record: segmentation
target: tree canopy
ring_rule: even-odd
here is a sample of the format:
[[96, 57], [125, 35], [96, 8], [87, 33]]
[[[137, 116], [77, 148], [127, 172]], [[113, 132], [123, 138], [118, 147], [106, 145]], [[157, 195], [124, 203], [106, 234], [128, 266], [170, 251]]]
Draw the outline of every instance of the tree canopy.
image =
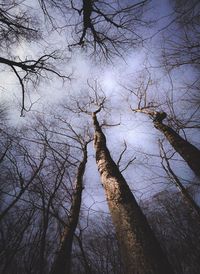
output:
[[199, 142], [199, 63], [200, 5], [198, 0], [171, 1], [167, 0], [162, 2], [145, 0], [124, 1], [112, 0], [40, 0], [36, 1], [22, 0], [1, 0], [0, 5], [0, 200], [0, 273], [17, 274], [120, 273], [157, 274], [196, 274], [200, 273], [199, 252], [200, 233], [199, 180], [200, 173], [199, 164], [200, 149]]

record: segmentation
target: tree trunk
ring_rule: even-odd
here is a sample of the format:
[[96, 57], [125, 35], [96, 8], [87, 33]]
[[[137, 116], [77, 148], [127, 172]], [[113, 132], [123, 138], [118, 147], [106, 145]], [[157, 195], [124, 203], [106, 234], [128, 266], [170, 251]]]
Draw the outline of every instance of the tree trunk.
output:
[[85, 171], [85, 167], [87, 162], [87, 144], [83, 149], [83, 159], [80, 164], [78, 170], [76, 178], [75, 186], [75, 190], [73, 195], [71, 208], [70, 209], [70, 213], [68, 223], [65, 227], [61, 239], [60, 243], [60, 247], [58, 251], [54, 262], [51, 270], [51, 274], [68, 274], [70, 273], [71, 261], [71, 252], [72, 248], [73, 238], [77, 225], [80, 211], [82, 194], [83, 186], [83, 176]]
[[163, 122], [156, 119], [155, 118], [154, 123], [155, 128], [162, 132], [165, 136], [174, 149], [179, 153], [182, 158], [186, 161], [189, 166], [197, 176], [200, 176], [200, 166], [199, 162], [200, 156], [200, 150], [199, 150], [194, 146], [187, 141], [185, 140], [171, 128], [168, 126], [162, 123]]
[[113, 222], [115, 226], [117, 236], [120, 246], [126, 271], [127, 274], [172, 274], [173, 272], [164, 254], [147, 221], [126, 182], [119, 170], [117, 166], [112, 159], [106, 145], [106, 138], [100, 127], [95, 113], [93, 113], [93, 121], [95, 130], [94, 139], [94, 145], [96, 152], [96, 160], [101, 179], [105, 190], [108, 203]]

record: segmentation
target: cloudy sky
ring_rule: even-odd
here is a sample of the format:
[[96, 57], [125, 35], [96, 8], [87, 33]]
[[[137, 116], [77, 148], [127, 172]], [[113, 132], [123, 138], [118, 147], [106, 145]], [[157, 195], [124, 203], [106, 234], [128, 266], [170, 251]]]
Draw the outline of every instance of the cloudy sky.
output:
[[[146, 115], [131, 112], [131, 108], [137, 107], [138, 100], [129, 90], [137, 90], [141, 83], [145, 84], [150, 76], [151, 82], [147, 91], [148, 101], [155, 101], [161, 104], [160, 109], [170, 113], [168, 102], [172, 103], [177, 117], [184, 120], [191, 116], [194, 110], [188, 102], [187, 86], [193, 83], [196, 78], [196, 69], [185, 67], [170, 71], [163, 65], [162, 52], [163, 47], [168, 47], [165, 43], [169, 37], [179, 37], [179, 33], [176, 33], [177, 27], [173, 21], [172, 1], [162, 1], [154, 0], [148, 4], [143, 19], [152, 21], [145, 26], [138, 28], [143, 38], [143, 43], [124, 52], [122, 57], [114, 56], [107, 62], [89, 55], [90, 49], [75, 48], [69, 51], [68, 44], [71, 38], [71, 27], [53, 29], [47, 18], [43, 14], [37, 1], [24, 1], [24, 8], [31, 9], [31, 13], [37, 15], [39, 20], [39, 26], [42, 31], [43, 39], [30, 43], [23, 41], [17, 45], [13, 45], [9, 51], [2, 52], [3, 57], [11, 57], [18, 61], [38, 57], [45, 52], [56, 50], [61, 52], [60, 59], [55, 65], [58, 70], [72, 79], [63, 81], [52, 74], [42, 79], [35, 85], [29, 81], [26, 87], [25, 101], [27, 109], [31, 106], [30, 111], [25, 113], [25, 117], [20, 117], [21, 99], [21, 89], [18, 80], [8, 67], [1, 65], [0, 82], [0, 98], [7, 103], [9, 109], [10, 125], [18, 127], [32, 122], [32, 115], [43, 113], [49, 117], [53, 117], [52, 113], [59, 116], [65, 115], [70, 116], [70, 122], [78, 130], [85, 124], [89, 123], [92, 131], [91, 118], [83, 114], [80, 119], [76, 116], [63, 111], [63, 105], [73, 105], [74, 100], [87, 100], [87, 96], [91, 92], [87, 82], [93, 83], [97, 80], [107, 98], [107, 108], [105, 112], [100, 114], [100, 121], [106, 120], [107, 124], [121, 124], [117, 126], [103, 128], [107, 138], [109, 148], [116, 161], [123, 149], [124, 140], [128, 147], [122, 167], [132, 158], [137, 158], [124, 173], [126, 179], [138, 198], [146, 198], [156, 192], [168, 187], [165, 183], [164, 173], [160, 166], [158, 139], [162, 137], [153, 126], [151, 121]], [[85, 178], [86, 189], [84, 193], [87, 205], [97, 202], [93, 207], [103, 208], [102, 203], [105, 199], [95, 163], [92, 143], [89, 148], [89, 161]], [[176, 154], [172, 162], [177, 171], [178, 175], [183, 176], [186, 181], [195, 177], [182, 161], [176, 163], [176, 159], [180, 159]], [[59, 11], [49, 9], [49, 13], [54, 15], [53, 21], [60, 25], [66, 23]], [[196, 129], [186, 130], [187, 138], [197, 146], [198, 138]], [[166, 148], [171, 149], [166, 142]]]

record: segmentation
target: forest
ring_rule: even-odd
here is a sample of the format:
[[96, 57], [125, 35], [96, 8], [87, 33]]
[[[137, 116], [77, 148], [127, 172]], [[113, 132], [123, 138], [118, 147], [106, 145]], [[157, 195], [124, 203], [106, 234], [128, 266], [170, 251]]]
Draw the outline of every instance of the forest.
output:
[[0, 0], [0, 214], [0, 273], [5, 274], [200, 274], [200, 123], [200, 2], [196, 0], [52, 0]]

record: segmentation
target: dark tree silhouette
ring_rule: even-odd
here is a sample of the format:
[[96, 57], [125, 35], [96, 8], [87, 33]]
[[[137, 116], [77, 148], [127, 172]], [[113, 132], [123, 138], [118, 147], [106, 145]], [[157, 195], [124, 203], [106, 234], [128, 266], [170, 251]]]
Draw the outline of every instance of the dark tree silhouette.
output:
[[72, 204], [69, 211], [68, 221], [65, 226], [62, 235], [59, 248], [56, 254], [55, 260], [54, 262], [50, 273], [53, 274], [65, 274], [70, 273], [71, 263], [71, 259], [72, 245], [75, 231], [78, 223], [82, 197], [82, 192], [84, 187], [83, 184], [83, 176], [84, 174], [87, 161], [87, 142], [82, 148], [83, 154], [83, 158], [79, 165], [75, 181], [75, 187], [74, 192], [72, 195]]
[[135, 46], [142, 42], [142, 37], [140, 33], [140, 27], [149, 25], [142, 18], [145, 7], [149, 0], [137, 1], [133, 1], [130, 3], [127, 1], [120, 2], [116, 0], [111, 3], [107, 0], [102, 1], [94, 0], [82, 0], [76, 1], [72, 0], [65, 3], [61, 2], [57, 2], [50, 0], [39, 0], [40, 5], [44, 13], [50, 20], [55, 29], [60, 27], [55, 23], [56, 19], [51, 11], [52, 7], [61, 13], [63, 18], [66, 17], [64, 27], [72, 28], [72, 38], [73, 42], [68, 44], [70, 49], [76, 46], [85, 47], [90, 49], [89, 53], [94, 54], [96, 58], [100, 59], [104, 58], [109, 59], [114, 55], [120, 55], [126, 51], [126, 50]]

